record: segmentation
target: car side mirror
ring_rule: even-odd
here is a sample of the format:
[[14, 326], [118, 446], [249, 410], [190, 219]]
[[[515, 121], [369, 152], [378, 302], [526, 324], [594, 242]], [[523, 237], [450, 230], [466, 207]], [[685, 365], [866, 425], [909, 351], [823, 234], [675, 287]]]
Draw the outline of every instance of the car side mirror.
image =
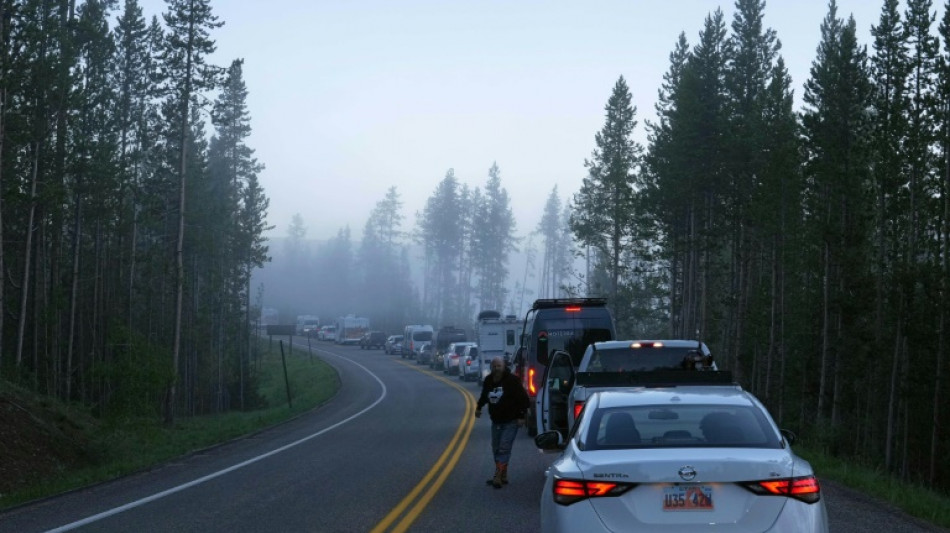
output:
[[780, 429], [780, 433], [785, 439], [788, 445], [793, 445], [797, 439], [797, 436], [791, 431], [787, 429]]
[[564, 449], [565, 445], [562, 435], [559, 431], [549, 431], [538, 434], [534, 439], [536, 446], [543, 451], [551, 451]]

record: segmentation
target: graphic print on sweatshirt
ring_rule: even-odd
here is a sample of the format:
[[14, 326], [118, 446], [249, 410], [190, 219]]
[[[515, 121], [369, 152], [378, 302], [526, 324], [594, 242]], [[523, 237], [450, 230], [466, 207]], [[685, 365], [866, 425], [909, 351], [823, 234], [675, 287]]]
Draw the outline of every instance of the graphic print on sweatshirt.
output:
[[501, 399], [504, 393], [503, 391], [503, 387], [499, 386], [489, 392], [488, 397], [490, 404], [497, 404]]

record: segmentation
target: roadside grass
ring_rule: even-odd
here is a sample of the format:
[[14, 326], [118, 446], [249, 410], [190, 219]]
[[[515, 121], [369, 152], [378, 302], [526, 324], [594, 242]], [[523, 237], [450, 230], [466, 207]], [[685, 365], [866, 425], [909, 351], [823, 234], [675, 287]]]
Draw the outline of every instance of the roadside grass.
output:
[[339, 379], [335, 370], [317, 357], [310, 357], [298, 348], [286, 355], [287, 375], [291, 391], [292, 407], [288, 406], [283, 366], [278, 345], [269, 346], [262, 341], [257, 393], [265, 400], [266, 407], [251, 411], [191, 417], [179, 417], [170, 428], [155, 417], [131, 418], [105, 423], [74, 407], [56, 407], [57, 416], [69, 418], [89, 443], [89, 458], [84, 466], [73, 469], [62, 469], [53, 477], [38, 480], [20, 490], [0, 495], [0, 510], [24, 503], [144, 470], [183, 455], [253, 433], [303, 414], [329, 400], [339, 390]]
[[846, 462], [820, 451], [796, 446], [796, 452], [811, 463], [815, 471], [819, 473], [819, 480], [825, 478], [889, 503], [910, 515], [941, 527], [950, 528], [950, 495], [937, 492], [920, 485], [900, 481], [872, 467]]

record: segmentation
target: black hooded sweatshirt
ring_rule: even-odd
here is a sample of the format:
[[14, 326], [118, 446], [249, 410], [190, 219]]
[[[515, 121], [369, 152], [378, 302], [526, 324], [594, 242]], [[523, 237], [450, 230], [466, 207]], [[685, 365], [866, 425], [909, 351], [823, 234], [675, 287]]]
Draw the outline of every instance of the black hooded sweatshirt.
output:
[[493, 374], [489, 374], [484, 380], [480, 397], [477, 403], [479, 409], [488, 403], [491, 422], [502, 423], [509, 422], [524, 418], [529, 405], [529, 398], [523, 387], [519, 378], [506, 369], [500, 379], [496, 382]]

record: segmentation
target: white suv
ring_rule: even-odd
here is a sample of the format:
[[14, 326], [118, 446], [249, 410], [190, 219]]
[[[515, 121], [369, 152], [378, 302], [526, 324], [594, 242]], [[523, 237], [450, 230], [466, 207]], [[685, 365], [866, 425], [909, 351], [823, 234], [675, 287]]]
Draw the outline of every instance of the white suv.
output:
[[465, 347], [459, 358], [459, 370], [458, 374], [460, 380], [469, 381], [479, 381], [480, 374], [481, 360], [479, 353], [479, 348], [476, 344]]
[[476, 343], [472, 342], [457, 342], [449, 345], [446, 349], [443, 358], [443, 373], [451, 375], [459, 375], [459, 364], [460, 358], [466, 346], [476, 346]]

